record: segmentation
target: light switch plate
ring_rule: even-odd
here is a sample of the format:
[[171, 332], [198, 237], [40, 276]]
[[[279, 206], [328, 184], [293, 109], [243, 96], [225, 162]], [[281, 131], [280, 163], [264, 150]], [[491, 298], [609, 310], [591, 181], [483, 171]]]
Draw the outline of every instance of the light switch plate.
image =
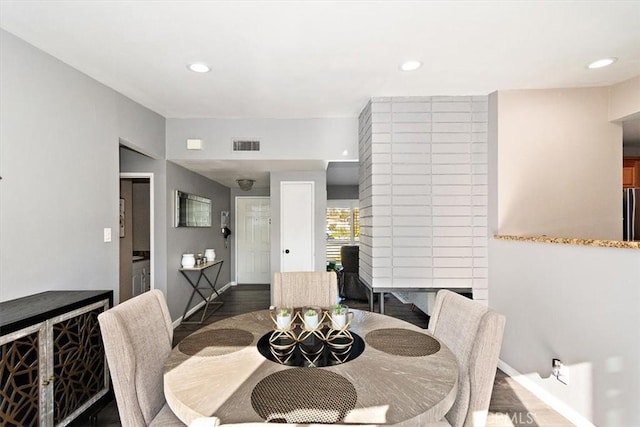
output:
[[104, 228], [104, 242], [111, 242], [112, 240], [111, 232], [111, 228]]

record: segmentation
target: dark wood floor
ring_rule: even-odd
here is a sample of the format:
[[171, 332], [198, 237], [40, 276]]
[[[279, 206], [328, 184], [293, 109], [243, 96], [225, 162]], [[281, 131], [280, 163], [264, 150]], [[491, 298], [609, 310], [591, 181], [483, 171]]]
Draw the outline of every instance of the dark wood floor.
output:
[[[487, 426], [552, 426], [556, 427], [573, 426], [570, 422], [550, 408], [498, 369], [494, 386]], [[270, 301], [269, 285], [239, 285], [229, 289], [222, 294], [223, 305], [206, 319], [204, 324], [208, 324], [229, 317], [245, 313], [268, 308]], [[429, 317], [420, 310], [409, 304], [404, 304], [389, 294], [385, 299], [385, 314], [407, 321], [423, 328], [428, 328]], [[120, 423], [115, 402], [111, 401], [98, 414], [97, 426], [106, 427], [120, 427]], [[176, 328], [174, 332], [174, 346], [187, 336], [204, 325], [183, 325]], [[344, 303], [353, 308], [365, 310], [370, 309], [367, 301], [344, 300]], [[90, 426], [89, 418], [85, 416], [75, 421], [71, 426]], [[191, 319], [199, 319], [202, 312], [196, 312]], [[379, 309], [376, 303], [375, 310]]]

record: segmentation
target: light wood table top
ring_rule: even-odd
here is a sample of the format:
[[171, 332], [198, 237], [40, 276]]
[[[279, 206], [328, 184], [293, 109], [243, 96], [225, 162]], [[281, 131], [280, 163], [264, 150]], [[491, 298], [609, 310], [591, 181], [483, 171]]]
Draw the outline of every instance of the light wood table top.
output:
[[[429, 336], [427, 331], [404, 321], [380, 314], [356, 310], [350, 329], [365, 341], [365, 348], [361, 355], [347, 363], [321, 368], [305, 368], [286, 366], [266, 359], [256, 348], [261, 337], [273, 330], [273, 323], [267, 310], [235, 316], [206, 326], [193, 333], [173, 349], [165, 364], [164, 389], [167, 403], [176, 415], [187, 424], [199, 416], [217, 416], [225, 423], [252, 422], [264, 422], [265, 418], [257, 412], [264, 412], [256, 402], [265, 402], [257, 400], [257, 392], [270, 384], [277, 387], [287, 383], [287, 395], [282, 399], [289, 403], [321, 389], [326, 393], [322, 383], [327, 378], [335, 380], [350, 391], [351, 403], [342, 409], [334, 421], [403, 426], [423, 426], [428, 422], [441, 420], [454, 403], [457, 391], [458, 371], [456, 358], [447, 347]], [[436, 346], [435, 353], [427, 355], [401, 355], [405, 344], [411, 347], [424, 339], [432, 341]], [[328, 395], [326, 401], [329, 408], [323, 407], [320, 411], [330, 411], [333, 405], [346, 403]], [[297, 382], [302, 374], [310, 375], [305, 383]], [[385, 334], [393, 340], [380, 341], [380, 336]], [[286, 381], [269, 383], [270, 378]], [[281, 418], [291, 421], [286, 413]]]

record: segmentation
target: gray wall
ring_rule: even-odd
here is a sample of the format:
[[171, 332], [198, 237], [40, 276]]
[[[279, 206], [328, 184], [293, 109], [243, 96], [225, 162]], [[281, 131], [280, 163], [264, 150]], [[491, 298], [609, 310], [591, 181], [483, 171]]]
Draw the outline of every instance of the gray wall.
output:
[[[176, 319], [182, 315], [192, 289], [178, 270], [183, 253], [203, 253], [206, 248], [213, 248], [216, 253], [216, 259], [223, 259], [224, 263], [218, 281], [218, 288], [230, 282], [230, 250], [224, 246], [224, 241], [220, 228], [220, 211], [230, 211], [230, 189], [171, 162], [167, 162], [167, 180], [166, 195], [167, 201], [165, 208], [167, 223], [167, 257], [166, 264], [167, 272], [167, 299], [172, 319]], [[211, 199], [212, 203], [212, 227], [202, 228], [175, 228], [173, 222], [174, 204], [173, 200], [175, 189]], [[192, 306], [202, 301], [196, 295]], [[212, 281], [215, 276], [208, 275]]]
[[[490, 240], [490, 281], [489, 300], [492, 308], [506, 316], [507, 320], [501, 355], [502, 361], [597, 426], [640, 426], [640, 413], [637, 408], [640, 397], [640, 346], [638, 337], [640, 289], [640, 254], [637, 250], [496, 240]], [[550, 376], [552, 358], [560, 358], [570, 372], [569, 385], [565, 385]]]
[[[118, 230], [119, 180], [119, 137], [126, 135], [146, 151], [164, 154], [164, 118], [143, 107], [8, 33], [0, 29], [0, 183], [0, 301], [8, 300], [48, 290], [79, 289], [112, 289], [118, 300], [119, 264]], [[103, 242], [103, 228], [112, 228], [112, 243]]]
[[356, 185], [331, 185], [327, 187], [327, 200], [357, 200], [359, 197], [359, 187]]

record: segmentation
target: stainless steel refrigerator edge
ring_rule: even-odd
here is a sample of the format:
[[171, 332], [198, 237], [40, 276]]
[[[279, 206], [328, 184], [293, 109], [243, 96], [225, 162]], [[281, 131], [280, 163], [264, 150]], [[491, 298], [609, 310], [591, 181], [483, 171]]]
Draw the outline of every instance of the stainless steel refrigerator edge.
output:
[[623, 188], [623, 241], [631, 241], [640, 240], [640, 188]]

